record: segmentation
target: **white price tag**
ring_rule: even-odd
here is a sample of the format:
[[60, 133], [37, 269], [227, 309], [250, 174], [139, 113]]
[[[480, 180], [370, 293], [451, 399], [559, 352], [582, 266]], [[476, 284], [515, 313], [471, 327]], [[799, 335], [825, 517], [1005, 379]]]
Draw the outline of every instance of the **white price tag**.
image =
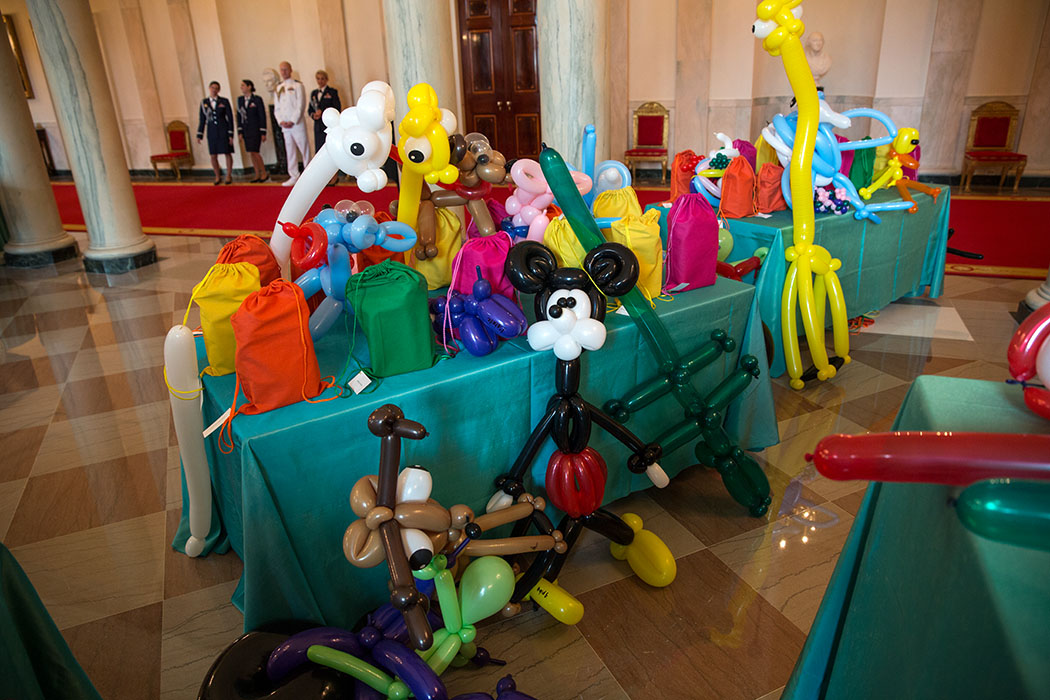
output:
[[766, 219], [771, 218], [771, 214], [759, 213], [761, 212], [754, 214], [755, 217], [760, 218]]
[[362, 370], [349, 381], [347, 385], [355, 394], [359, 394], [373, 382]]
[[203, 431], [203, 437], [206, 438], [223, 424], [227, 419], [231, 413], [231, 409], [227, 409], [216, 421]]
[[681, 291], [690, 285], [688, 282], [683, 282], [670, 289], [666, 290], [668, 293], [672, 294]]
[[630, 316], [629, 312], [628, 311], [625, 306], [621, 305], [616, 311], [615, 314], [623, 315], [626, 316]]

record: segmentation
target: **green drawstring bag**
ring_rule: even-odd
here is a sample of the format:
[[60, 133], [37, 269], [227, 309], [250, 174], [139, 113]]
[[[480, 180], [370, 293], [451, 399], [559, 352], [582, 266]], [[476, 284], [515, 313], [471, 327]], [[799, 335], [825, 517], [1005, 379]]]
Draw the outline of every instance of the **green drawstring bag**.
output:
[[[875, 149], [869, 148], [854, 150], [854, 157], [849, 174], [849, 178], [857, 190], [870, 186], [874, 175], [875, 155]], [[870, 140], [870, 137], [866, 137], [862, 140]]]
[[435, 361], [436, 352], [428, 306], [427, 281], [421, 273], [393, 259], [386, 259], [351, 276], [347, 283], [346, 298], [352, 308], [354, 320], [352, 334], [360, 326], [368, 343], [371, 366], [364, 371], [372, 377], [388, 377], [431, 367]]

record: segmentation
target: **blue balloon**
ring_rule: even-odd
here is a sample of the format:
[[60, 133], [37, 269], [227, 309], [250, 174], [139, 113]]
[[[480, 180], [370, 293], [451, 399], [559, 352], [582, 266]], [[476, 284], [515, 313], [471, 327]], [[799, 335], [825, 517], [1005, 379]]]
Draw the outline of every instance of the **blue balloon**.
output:
[[282, 643], [270, 654], [266, 666], [267, 675], [272, 682], [278, 683], [308, 661], [307, 650], [311, 645], [321, 645], [330, 647], [361, 658], [365, 656], [366, 650], [362, 647], [354, 633], [335, 627], [318, 627], [301, 632], [290, 637]]
[[372, 657], [376, 665], [404, 682], [417, 700], [448, 700], [447, 691], [435, 672], [412, 650], [405, 646], [389, 640], [384, 640], [377, 643], [372, 650]]

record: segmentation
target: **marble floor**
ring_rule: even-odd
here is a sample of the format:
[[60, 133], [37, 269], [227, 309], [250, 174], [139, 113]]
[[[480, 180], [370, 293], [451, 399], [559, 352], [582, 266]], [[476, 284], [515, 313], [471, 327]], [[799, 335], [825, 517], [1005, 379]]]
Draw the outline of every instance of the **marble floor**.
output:
[[[186, 307], [192, 285], [202, 277], [224, 241], [215, 238], [157, 237], [158, 264], [123, 276], [87, 275], [76, 260], [35, 272], [0, 267], [0, 537], [21, 563], [80, 662], [106, 699], [192, 699], [213, 657], [240, 633], [242, 619], [229, 601], [242, 567], [234, 553], [192, 561], [169, 548], [180, 511], [179, 465], [161, 370], [163, 336]], [[542, 613], [528, 613], [486, 627], [483, 645], [509, 665], [448, 674], [451, 691], [492, 690], [497, 677], [512, 671], [521, 689], [540, 698], [777, 698], [790, 674], [860, 502], [865, 484], [832, 482], [819, 476], [802, 458], [824, 434], [888, 429], [912, 379], [924, 373], [994, 380], [1006, 379], [1005, 348], [1016, 324], [1009, 315], [1034, 281], [949, 276], [942, 299], [914, 299], [895, 307], [882, 333], [879, 320], [853, 337], [853, 361], [835, 381], [794, 392], [776, 379], [774, 393], [782, 443], [757, 455], [772, 484], [775, 500], [767, 518], [751, 519], [728, 497], [716, 473], [697, 467], [682, 473], [667, 490], [642, 492], [615, 504], [614, 510], [638, 512], [678, 557], [679, 579], [661, 591], [643, 585], [595, 539], [583, 540], [560, 581], [581, 599], [588, 611], [581, 625], [566, 628]]]

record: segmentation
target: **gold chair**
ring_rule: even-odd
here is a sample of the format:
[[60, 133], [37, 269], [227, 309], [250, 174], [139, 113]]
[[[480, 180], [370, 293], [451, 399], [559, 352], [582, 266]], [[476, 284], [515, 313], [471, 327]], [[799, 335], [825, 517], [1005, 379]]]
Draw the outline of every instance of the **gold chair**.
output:
[[150, 161], [155, 173], [155, 179], [159, 179], [158, 164], [169, 164], [177, 180], [181, 180], [180, 166], [192, 166], [194, 162], [191, 146], [189, 128], [184, 122], [176, 120], [169, 123], [165, 128], [168, 147], [168, 153], [150, 155]]
[[625, 159], [631, 170], [633, 180], [635, 176], [635, 163], [640, 162], [651, 162], [656, 161], [661, 163], [661, 184], [666, 183], [668, 155], [669, 111], [659, 102], [646, 102], [637, 108], [633, 115], [633, 147], [625, 152]]
[[1021, 176], [1026, 166], [1027, 156], [1014, 151], [1016, 131], [1019, 111], [1008, 103], [996, 101], [983, 104], [972, 111], [965, 153], [961, 184], [964, 191], [969, 191], [975, 169], [983, 167], [999, 169], [1001, 174], [999, 184], [1001, 190], [1008, 172], [1013, 170], [1015, 174], [1014, 192], [1018, 190]]

